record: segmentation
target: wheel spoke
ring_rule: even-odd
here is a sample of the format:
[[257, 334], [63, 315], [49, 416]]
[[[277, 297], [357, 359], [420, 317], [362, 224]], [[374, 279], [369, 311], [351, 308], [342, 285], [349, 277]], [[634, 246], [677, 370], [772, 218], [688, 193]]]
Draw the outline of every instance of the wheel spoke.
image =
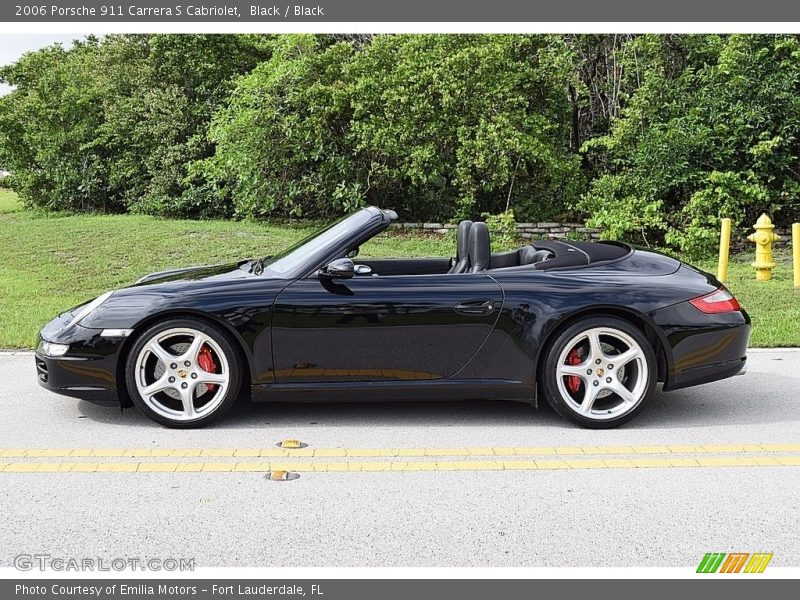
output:
[[585, 389], [584, 396], [580, 405], [580, 411], [585, 414], [589, 414], [592, 409], [595, 400], [599, 391], [598, 387], [591, 385], [585, 385]]
[[227, 374], [221, 373], [223, 374], [210, 373], [200, 370], [198, 373], [198, 378], [195, 383], [211, 384], [220, 385], [226, 385], [228, 382], [228, 378]]
[[638, 358], [642, 356], [641, 350], [634, 347], [616, 356], [608, 357], [608, 360], [615, 364], [617, 369]]
[[567, 376], [574, 376], [582, 378], [580, 379], [585, 379], [587, 375], [586, 371], [589, 367], [588, 363], [582, 363], [578, 365], [559, 365], [558, 369], [558, 373], [560, 377]]
[[184, 361], [188, 360], [193, 363], [196, 362], [201, 348], [208, 338], [202, 334], [198, 333], [194, 338], [188, 349], [180, 356], [179, 360]]
[[177, 358], [171, 354], [164, 348], [160, 344], [155, 338], [145, 347], [154, 355], [166, 366], [167, 366]]
[[637, 399], [634, 394], [619, 381], [615, 380], [613, 384], [608, 387], [621, 398], [625, 403], [630, 404], [635, 403]]
[[169, 376], [166, 372], [163, 376], [153, 383], [142, 389], [141, 392], [143, 396], [150, 397], [159, 392], [169, 388], [173, 387], [168, 380]]
[[186, 418], [191, 418], [195, 416], [194, 399], [194, 394], [195, 386], [191, 385], [186, 389], [180, 389], [181, 400], [183, 407], [183, 413]]
[[589, 350], [589, 362], [599, 359], [603, 359], [604, 355], [598, 331], [594, 329], [588, 332]]

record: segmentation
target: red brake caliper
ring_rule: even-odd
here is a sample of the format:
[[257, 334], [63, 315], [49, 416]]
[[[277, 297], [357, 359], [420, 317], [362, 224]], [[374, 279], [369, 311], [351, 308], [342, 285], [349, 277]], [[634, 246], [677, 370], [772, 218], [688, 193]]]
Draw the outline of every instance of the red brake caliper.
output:
[[[581, 379], [576, 376], [568, 376], [566, 379], [567, 388], [572, 394], [577, 393], [581, 383]], [[569, 353], [566, 360], [567, 364], [572, 366], [580, 364], [582, 362], [580, 354], [577, 348], [573, 348]]]
[[[216, 373], [217, 366], [214, 360], [211, 350], [207, 345], [203, 345], [200, 350], [197, 359], [199, 366], [205, 371], [211, 373]], [[213, 392], [216, 390], [217, 385], [209, 383], [210, 384], [206, 384], [208, 391]]]

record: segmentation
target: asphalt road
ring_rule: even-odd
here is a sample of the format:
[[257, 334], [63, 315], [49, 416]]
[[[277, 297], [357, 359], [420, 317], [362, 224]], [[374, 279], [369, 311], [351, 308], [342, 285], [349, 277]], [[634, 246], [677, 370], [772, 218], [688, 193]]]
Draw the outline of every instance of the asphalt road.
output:
[[[10, 566], [15, 555], [44, 553], [65, 557], [194, 557], [200, 566], [695, 566], [706, 552], [774, 552], [773, 566], [800, 566], [800, 351], [752, 352], [747, 375], [689, 390], [657, 394], [633, 423], [612, 431], [583, 431], [561, 420], [552, 410], [499, 402], [238, 405], [221, 424], [204, 430], [178, 431], [158, 427], [136, 411], [102, 408], [52, 394], [38, 387], [31, 355], [0, 355], [0, 566]], [[304, 450], [281, 457], [276, 442], [291, 438], [309, 444]], [[293, 481], [270, 481], [268, 475], [278, 462], [301, 476]]]

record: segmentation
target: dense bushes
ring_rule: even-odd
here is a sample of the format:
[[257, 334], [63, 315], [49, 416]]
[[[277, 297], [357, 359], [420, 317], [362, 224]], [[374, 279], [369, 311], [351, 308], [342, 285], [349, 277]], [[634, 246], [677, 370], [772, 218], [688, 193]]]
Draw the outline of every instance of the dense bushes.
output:
[[508, 194], [520, 214], [535, 215], [561, 209], [578, 198], [580, 187], [579, 157], [568, 150], [567, 98], [563, 93], [569, 73], [568, 64], [549, 51], [553, 38], [494, 36], [383, 36], [358, 51], [349, 41], [327, 44], [312, 36], [289, 36], [276, 42], [272, 58], [239, 80], [227, 106], [214, 117], [209, 138], [216, 143], [216, 155], [193, 168], [222, 193], [230, 194], [237, 213], [258, 217], [269, 215], [324, 216], [348, 210], [367, 202], [393, 206], [406, 216], [439, 220], [504, 208]]
[[185, 180], [188, 164], [211, 154], [214, 149], [205, 136], [212, 113], [229, 97], [235, 75], [247, 72], [269, 55], [268, 39], [261, 36], [232, 36], [128, 35], [85, 40], [68, 51], [56, 46], [25, 55], [17, 64], [0, 69], [0, 78], [17, 88], [0, 100], [0, 163], [13, 174], [12, 184], [27, 204], [55, 210], [138, 211], [168, 215], [219, 213], [223, 207], [197, 203]]
[[691, 255], [699, 255], [714, 247], [720, 217], [730, 216], [737, 225], [751, 226], [760, 212], [765, 211], [785, 222], [798, 217], [800, 126], [800, 41], [795, 37], [755, 36], [730, 36], [643, 37], [631, 42], [638, 51], [642, 82], [607, 135], [587, 142], [584, 147], [592, 161], [603, 166], [579, 207], [590, 216], [590, 224], [606, 227], [610, 236], [660, 240]]
[[713, 246], [720, 216], [732, 216], [738, 225], [748, 225], [764, 209], [783, 223], [799, 217], [800, 41], [797, 36], [569, 36], [437, 35], [399, 36], [231, 36], [127, 35], [85, 40], [68, 50], [53, 46], [27, 55], [16, 64], [0, 70], [0, 77], [17, 88], [0, 100], [0, 164], [13, 173], [10, 183], [29, 205], [58, 210], [134, 211], [168, 216], [329, 217], [369, 202], [391, 207], [410, 220], [446, 220], [512, 209], [520, 221], [582, 216], [611, 236], [701, 255]]

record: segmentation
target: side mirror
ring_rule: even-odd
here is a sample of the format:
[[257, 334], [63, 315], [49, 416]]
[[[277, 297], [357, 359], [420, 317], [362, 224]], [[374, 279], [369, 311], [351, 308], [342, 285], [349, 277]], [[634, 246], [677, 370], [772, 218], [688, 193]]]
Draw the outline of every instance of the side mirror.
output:
[[323, 277], [336, 278], [352, 278], [355, 274], [355, 267], [353, 261], [349, 258], [341, 258], [333, 261], [321, 269], [319, 274]]
[[355, 274], [364, 276], [365, 275], [370, 275], [373, 273], [372, 268], [368, 265], [363, 264], [355, 265]]

